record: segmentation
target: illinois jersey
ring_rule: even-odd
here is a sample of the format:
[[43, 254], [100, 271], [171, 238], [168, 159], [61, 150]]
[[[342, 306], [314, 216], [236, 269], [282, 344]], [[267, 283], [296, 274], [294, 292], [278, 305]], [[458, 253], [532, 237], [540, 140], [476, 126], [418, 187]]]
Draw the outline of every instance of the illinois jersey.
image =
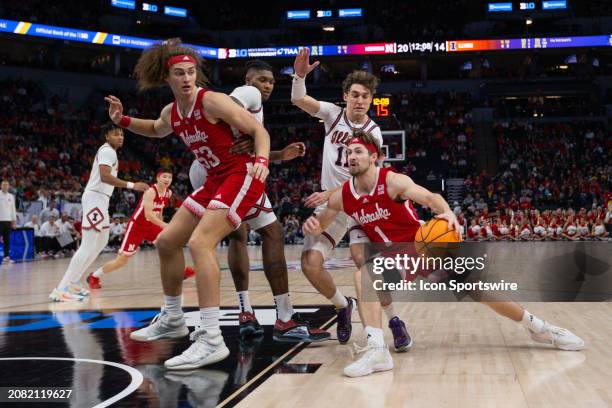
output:
[[116, 151], [108, 143], [104, 143], [98, 150], [95, 157], [88, 182], [85, 188], [85, 192], [92, 191], [103, 194], [109, 197], [113, 194], [114, 186], [102, 182], [99, 167], [101, 165], [106, 165], [111, 167], [111, 175], [116, 177], [118, 173], [118, 160]]
[[352, 136], [354, 130], [362, 130], [376, 138], [382, 147], [383, 142], [382, 134], [378, 125], [368, 118], [364, 124], [353, 124], [349, 119], [346, 110], [334, 104], [327, 102], [320, 102], [320, 109], [314, 116], [323, 120], [325, 127], [325, 136], [322, 163], [321, 186], [322, 190], [332, 190], [342, 185], [350, 176], [348, 169], [348, 164], [346, 154], [346, 143]]
[[[167, 206], [172, 195], [172, 191], [170, 189], [166, 189], [165, 191], [160, 194], [156, 184], [152, 184], [151, 187], [155, 192], [153, 212], [160, 215], [160, 219], [164, 208]], [[136, 209], [132, 215], [130, 220], [140, 225], [151, 224], [146, 218], [145, 213], [143, 202], [142, 203], [144, 194], [142, 195]]]
[[171, 123], [174, 133], [179, 136], [182, 140], [194, 154], [199, 162], [207, 171], [208, 175], [212, 177], [222, 173], [227, 174], [237, 172], [245, 172], [248, 164], [254, 160], [247, 154], [234, 155], [229, 152], [234, 140], [232, 130], [228, 124], [221, 122], [214, 124], [208, 121], [205, 117], [202, 102], [205, 94], [208, 90], [199, 88], [194, 103], [186, 117], [182, 116], [176, 101], [172, 104], [171, 113]]
[[391, 198], [388, 193], [386, 179], [390, 169], [384, 168], [377, 168], [376, 183], [372, 191], [365, 195], [359, 195], [355, 189], [353, 176], [343, 184], [342, 191], [342, 200], [344, 212], [359, 224], [371, 242], [412, 242], [420, 225], [416, 212], [409, 200], [398, 202]]

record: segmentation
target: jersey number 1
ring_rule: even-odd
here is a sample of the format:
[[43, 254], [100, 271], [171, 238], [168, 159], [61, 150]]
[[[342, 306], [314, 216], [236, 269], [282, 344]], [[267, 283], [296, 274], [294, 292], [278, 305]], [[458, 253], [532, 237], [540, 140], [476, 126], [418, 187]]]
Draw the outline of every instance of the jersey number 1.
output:
[[338, 156], [335, 165], [344, 167], [348, 168], [348, 160], [347, 155], [346, 155], [344, 150], [344, 146], [339, 146], [338, 149]]

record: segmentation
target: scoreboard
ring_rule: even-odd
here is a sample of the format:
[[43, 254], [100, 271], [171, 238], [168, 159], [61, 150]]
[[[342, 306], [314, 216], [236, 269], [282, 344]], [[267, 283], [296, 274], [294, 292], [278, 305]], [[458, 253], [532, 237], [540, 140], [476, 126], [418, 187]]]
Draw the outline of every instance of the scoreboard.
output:
[[[352, 55], [371, 55], [440, 54], [462, 52], [493, 51], [589, 47], [612, 47], [612, 33], [602, 35], [541, 37], [529, 38], [493, 39], [400, 42], [388, 42], [330, 45], [293, 45], [289, 46], [239, 49], [210, 47], [202, 45], [188, 44], [197, 50], [203, 58], [215, 59], [254, 58], [265, 57], [294, 58], [302, 48], [308, 48], [313, 58]], [[116, 47], [144, 49], [161, 40], [157, 39], [129, 36], [104, 32], [97, 32], [73, 28], [46, 25], [22, 21], [0, 19], [0, 33], [47, 38]], [[187, 17], [187, 10], [174, 7], [164, 6], [165, 14]], [[153, 12], [162, 6], [150, 3], [141, 3], [147, 12]], [[133, 0], [114, 0], [115, 4], [130, 7], [136, 4]], [[555, 6], [557, 2], [550, 1], [550, 7]], [[382, 113], [384, 105], [381, 101], [379, 105]]]

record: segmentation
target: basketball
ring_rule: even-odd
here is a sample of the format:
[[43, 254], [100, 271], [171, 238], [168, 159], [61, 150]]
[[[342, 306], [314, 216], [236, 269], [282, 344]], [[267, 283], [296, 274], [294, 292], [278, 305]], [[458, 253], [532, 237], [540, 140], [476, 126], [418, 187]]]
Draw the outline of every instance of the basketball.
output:
[[449, 250], [458, 248], [458, 244], [462, 240], [456, 236], [456, 230], [449, 230], [449, 226], [447, 220], [434, 218], [421, 226], [417, 231], [414, 242], [415, 248], [418, 254], [423, 254], [427, 256], [441, 256]]

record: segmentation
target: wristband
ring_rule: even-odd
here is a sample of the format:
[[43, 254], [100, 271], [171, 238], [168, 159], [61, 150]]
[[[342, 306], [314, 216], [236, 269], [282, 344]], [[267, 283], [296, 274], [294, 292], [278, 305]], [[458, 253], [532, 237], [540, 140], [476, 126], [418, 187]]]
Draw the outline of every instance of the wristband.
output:
[[305, 97], [307, 93], [305, 83], [305, 78], [300, 77], [294, 73], [293, 77], [291, 93], [291, 100], [299, 100]]
[[124, 115], [122, 115], [121, 119], [118, 125], [118, 126], [122, 128], [126, 128], [130, 125], [131, 121], [131, 117]]
[[134, 183], [129, 181], [128, 180], [126, 187], [128, 189], [133, 189], [134, 187]]
[[257, 156], [255, 159], [255, 163], [259, 163], [263, 165], [267, 168], [269, 167], [269, 159], [262, 156]]

